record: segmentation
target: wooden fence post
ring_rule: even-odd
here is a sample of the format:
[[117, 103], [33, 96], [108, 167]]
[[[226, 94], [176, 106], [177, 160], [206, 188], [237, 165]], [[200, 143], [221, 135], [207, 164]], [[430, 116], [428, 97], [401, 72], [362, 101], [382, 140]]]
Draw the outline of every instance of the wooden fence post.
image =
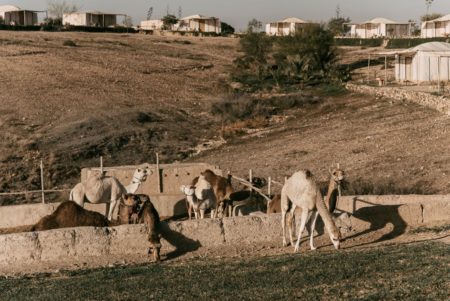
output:
[[160, 173], [159, 158], [159, 154], [157, 151], [156, 156], [156, 165], [157, 177], [157, 181], [158, 193], [161, 193], [161, 177]]
[[40, 167], [41, 183], [41, 191], [42, 203], [45, 204], [45, 200], [44, 185], [44, 177], [43, 166], [43, 162], [41, 159], [40, 163]]
[[268, 180], [268, 196], [271, 197], [271, 191], [272, 179], [269, 175]]

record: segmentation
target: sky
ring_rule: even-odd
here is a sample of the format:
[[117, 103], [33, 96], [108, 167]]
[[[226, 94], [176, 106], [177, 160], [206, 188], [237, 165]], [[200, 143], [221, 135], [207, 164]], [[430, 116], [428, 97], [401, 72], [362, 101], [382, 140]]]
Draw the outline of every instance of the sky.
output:
[[[350, 17], [353, 22], [359, 22], [371, 19], [375, 17], [384, 17], [398, 21], [419, 20], [421, 15], [425, 14], [427, 10], [425, 0], [297, 0], [156, 0], [65, 0], [81, 6], [82, 10], [96, 10], [108, 12], [129, 14], [132, 18], [135, 25], [146, 18], [149, 7], [153, 7], [152, 19], [159, 18], [166, 14], [167, 7], [172, 14], [178, 15], [178, 10], [181, 5], [183, 16], [198, 14], [217, 17], [233, 26], [238, 30], [245, 29], [249, 20], [255, 18], [265, 23], [280, 20], [288, 17], [292, 17], [319, 22], [324, 22], [336, 15], [336, 8], [339, 4], [341, 16]], [[24, 9], [43, 10], [47, 8], [48, 0], [0, 0], [0, 5], [10, 4], [18, 6]], [[450, 14], [450, 0], [434, 0], [430, 12], [445, 14]]]

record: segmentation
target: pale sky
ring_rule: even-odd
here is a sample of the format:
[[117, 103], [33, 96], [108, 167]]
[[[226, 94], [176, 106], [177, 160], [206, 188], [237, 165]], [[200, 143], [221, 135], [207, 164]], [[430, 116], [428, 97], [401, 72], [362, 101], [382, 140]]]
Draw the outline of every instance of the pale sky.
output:
[[[238, 29], [244, 29], [249, 20], [255, 18], [265, 23], [291, 17], [296, 17], [307, 20], [319, 21], [326, 21], [335, 15], [336, 5], [340, 4], [341, 15], [350, 17], [353, 22], [359, 22], [378, 17], [385, 17], [396, 21], [419, 20], [420, 16], [426, 13], [425, 0], [292, 0], [173, 0], [67, 0], [81, 6], [83, 10], [96, 10], [108, 12], [129, 14], [133, 19], [134, 25], [146, 19], [148, 8], [152, 6], [154, 10], [152, 18], [159, 18], [165, 14], [168, 6], [171, 13], [177, 15], [179, 6], [182, 7], [183, 16], [199, 14], [218, 17]], [[16, 5], [24, 9], [45, 10], [47, 6], [47, 0], [0, 0], [0, 5], [9, 4]], [[450, 14], [450, 0], [435, 0], [429, 12], [445, 14]]]

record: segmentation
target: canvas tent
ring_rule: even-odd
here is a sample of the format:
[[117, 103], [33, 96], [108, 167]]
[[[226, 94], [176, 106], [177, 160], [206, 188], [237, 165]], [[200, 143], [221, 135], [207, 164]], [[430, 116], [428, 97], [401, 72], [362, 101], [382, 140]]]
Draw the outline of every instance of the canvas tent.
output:
[[422, 22], [421, 27], [421, 37], [424, 38], [444, 37], [448, 37], [450, 34], [450, 14], [449, 14], [442, 17], [429, 21]]
[[38, 24], [38, 14], [42, 11], [25, 10], [13, 5], [4, 5], [0, 7], [0, 16], [5, 24], [12, 25], [26, 26]]
[[384, 18], [374, 18], [374, 19], [361, 23], [355, 23], [351, 24], [351, 37], [358, 38], [364, 38], [387, 37], [404, 37], [411, 36], [411, 23], [402, 23], [394, 21]]
[[221, 32], [221, 23], [219, 18], [213, 17], [208, 17], [201, 15], [194, 15], [185, 17], [180, 20], [175, 29], [179, 31], [187, 31], [206, 32], [210, 32], [218, 34], [222, 33]]
[[306, 26], [313, 23], [309, 22], [296, 18], [291, 17], [286, 19], [275, 22], [273, 22], [266, 24], [266, 34], [272, 36], [285, 36], [293, 34], [301, 29]]
[[395, 56], [395, 76], [396, 80], [401, 82], [408, 81], [419, 83], [430, 82], [450, 81], [450, 44], [442, 42], [428, 42], [409, 49], [398, 51], [382, 53], [384, 55], [390, 55]]
[[117, 16], [127, 16], [124, 14], [119, 14], [107, 13], [96, 11], [89, 11], [87, 12], [78, 12], [63, 14], [63, 24], [66, 25], [78, 26], [97, 27], [112, 27], [117, 25]]

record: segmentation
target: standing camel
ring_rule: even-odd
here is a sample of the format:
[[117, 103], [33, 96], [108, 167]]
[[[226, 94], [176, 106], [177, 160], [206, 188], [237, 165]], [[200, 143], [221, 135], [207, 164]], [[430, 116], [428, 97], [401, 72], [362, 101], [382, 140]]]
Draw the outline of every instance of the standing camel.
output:
[[70, 200], [83, 207], [86, 200], [93, 204], [103, 203], [107, 203], [107, 218], [111, 221], [113, 213], [117, 204], [117, 202], [124, 194], [131, 193], [135, 193], [138, 189], [140, 185], [147, 178], [147, 169], [137, 168], [133, 175], [132, 181], [126, 188], [121, 184], [117, 178], [113, 177], [105, 176], [102, 174], [94, 174], [89, 175], [85, 183], [79, 183], [70, 191]]
[[[312, 213], [313, 217], [310, 234], [310, 242], [311, 250], [315, 250], [313, 242], [315, 224], [319, 213], [322, 218], [326, 229], [335, 248], [339, 250], [340, 240], [340, 233], [334, 222], [330, 213], [327, 209], [319, 188], [312, 174], [309, 170], [303, 170], [293, 174], [285, 183], [282, 189], [281, 196], [282, 225], [283, 235], [283, 246], [287, 246], [285, 225], [286, 221], [286, 214], [290, 211], [292, 217], [296, 207], [302, 208], [301, 220], [297, 242], [295, 246], [295, 251], [298, 252], [302, 234], [306, 224]], [[293, 218], [289, 223], [289, 232], [291, 245], [293, 245]]]
[[328, 206], [330, 213], [334, 212], [336, 208], [338, 197], [340, 196], [341, 188], [341, 184], [344, 179], [345, 174], [344, 171], [339, 168], [339, 163], [337, 168], [329, 169], [330, 177], [326, 199], [326, 204], [328, 204]]

